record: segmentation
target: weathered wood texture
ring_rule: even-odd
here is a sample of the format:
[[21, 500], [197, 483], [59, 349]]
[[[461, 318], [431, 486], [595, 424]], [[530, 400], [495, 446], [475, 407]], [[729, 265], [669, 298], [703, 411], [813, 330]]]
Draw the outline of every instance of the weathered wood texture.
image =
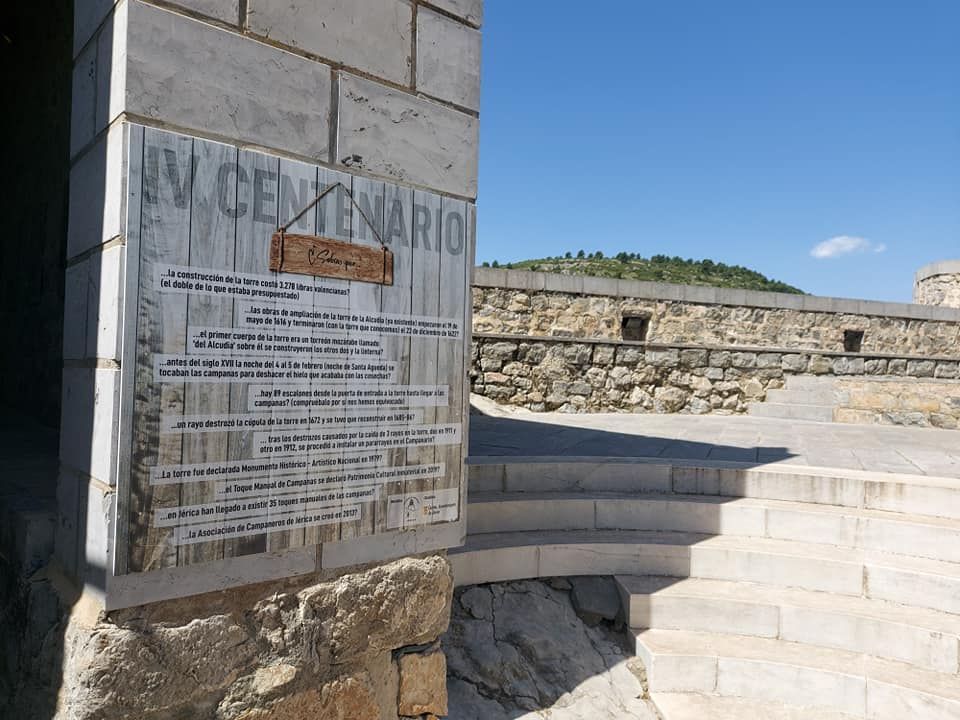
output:
[[[222, 169], [236, 168], [238, 152], [236, 148], [214, 143], [195, 141], [193, 152], [193, 179], [190, 210], [189, 266], [233, 271], [235, 262], [236, 220], [220, 210], [221, 203], [234, 208], [236, 200], [236, 181], [231, 182]], [[185, 386], [184, 415], [231, 413], [230, 385], [222, 383], [189, 383]], [[187, 327], [231, 327], [233, 318], [233, 299], [190, 294], [187, 298]], [[228, 434], [224, 432], [184, 434], [181, 461], [185, 464], [223, 462], [228, 459]], [[178, 565], [182, 565], [219, 559], [223, 556], [223, 540], [179, 547]], [[187, 506], [215, 501], [214, 480], [181, 484], [180, 505]], [[230, 356], [232, 352], [224, 349], [223, 356]], [[192, 352], [187, 339], [187, 353]]]
[[[129, 510], [128, 569], [135, 572], [177, 564], [177, 548], [172, 542], [173, 529], [153, 527], [153, 512], [165, 507], [176, 507], [179, 503], [179, 488], [175, 485], [151, 486], [148, 473], [153, 466], [182, 463], [183, 436], [159, 434], [160, 413], [184, 413], [184, 384], [166, 383], [159, 387], [154, 381], [154, 356], [163, 353], [183, 353], [186, 348], [187, 295], [161, 296], [154, 287], [154, 271], [158, 264], [187, 264], [189, 260], [189, 230], [192, 181], [193, 139], [147, 128], [144, 134], [144, 165], [142, 178], [131, 178], [130, 182], [142, 182], [144, 196], [141, 210], [137, 337], [131, 463], [131, 481]], [[128, 268], [136, 259], [128, 257]]]
[[393, 254], [385, 248], [373, 248], [350, 244], [318, 236], [291, 234], [278, 232], [271, 235], [270, 270], [274, 271], [391, 285], [393, 280]]
[[[413, 254], [410, 247], [413, 216], [413, 193], [411, 189], [386, 183], [384, 193], [385, 230], [383, 239], [395, 252], [394, 285], [381, 288], [381, 311], [407, 314], [411, 313], [413, 274]], [[382, 341], [384, 356], [399, 362], [395, 382], [399, 385], [409, 384], [412, 340], [409, 336], [386, 336]], [[384, 484], [377, 506], [375, 520], [375, 533], [388, 531], [388, 498], [392, 495], [403, 495], [405, 482], [396, 481]], [[406, 465], [407, 451], [403, 447], [386, 450], [388, 465]], [[404, 403], [399, 408], [408, 409], [410, 404]]]
[[[469, 325], [469, 276], [472, 254], [473, 207], [469, 203], [256, 152], [151, 129], [129, 133], [137, 147], [130, 165], [130, 197], [143, 196], [129, 213], [131, 293], [128, 348], [132, 377], [123, 421], [130, 423], [125, 459], [130, 477], [120, 479], [118, 572], [141, 572], [304, 546], [356, 542], [364, 536], [392, 532], [417, 532], [416, 525], [388, 521], [388, 498], [463, 486], [465, 424], [461, 444], [429, 444], [376, 448], [397, 425], [382, 420], [383, 414], [407, 410], [418, 419], [410, 425], [463, 424], [466, 414], [465, 352]], [[351, 258], [377, 258], [382, 280], [384, 252], [392, 259], [392, 283], [380, 284], [366, 269], [350, 278], [292, 274], [300, 235], [306, 251], [322, 236]], [[154, 372], [159, 355], [182, 356], [185, 368], [216, 360], [233, 369], [244, 362], [264, 363], [272, 374], [222, 379], [205, 375], [160, 382]], [[387, 480], [347, 478], [358, 466], [367, 470], [444, 463], [443, 477]], [[292, 226], [285, 240], [283, 272], [270, 271], [271, 237], [324, 189], [341, 182]], [[209, 284], [162, 285], [158, 277], [166, 265], [232, 278], [218, 290]], [[445, 387], [448, 399], [437, 406], [407, 397], [399, 406], [382, 392], [409, 386]], [[203, 328], [223, 335], [256, 331], [255, 342], [210, 349], [192, 343]], [[255, 409], [254, 401], [280, 395], [293, 387], [305, 402]], [[367, 362], [396, 362], [392, 379], [362, 377]], [[157, 521], [159, 510], [202, 505], [174, 523]], [[459, 336], [417, 324], [422, 320], [455, 322]], [[301, 373], [305, 364], [319, 362], [348, 368], [344, 374], [324, 370]], [[183, 532], [203, 524], [212, 539], [184, 542]], [[181, 434], [176, 424], [211, 419], [228, 425], [194, 426]], [[398, 316], [408, 319], [389, 330], [368, 329]], [[222, 509], [248, 499], [264, 502], [255, 508]], [[283, 523], [265, 530], [245, 523], [260, 520]], [[320, 436], [330, 431], [343, 433], [333, 445]], [[246, 465], [269, 468], [264, 472], [239, 469]], [[186, 481], [170, 480], [170, 473], [181, 473]], [[250, 294], [250, 288], [280, 290]], [[169, 475], [159, 482], [158, 466]], [[283, 443], [265, 440], [283, 434]], [[358, 489], [372, 494], [353, 498]]]

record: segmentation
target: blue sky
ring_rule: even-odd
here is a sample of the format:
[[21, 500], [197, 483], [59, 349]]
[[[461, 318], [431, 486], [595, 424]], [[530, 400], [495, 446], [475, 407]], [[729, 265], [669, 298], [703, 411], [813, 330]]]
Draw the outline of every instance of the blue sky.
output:
[[816, 294], [909, 301], [914, 270], [933, 260], [960, 257], [960, 0], [626, 0], [591, 3], [485, 0], [477, 260], [504, 262], [580, 250], [675, 255], [742, 264]]

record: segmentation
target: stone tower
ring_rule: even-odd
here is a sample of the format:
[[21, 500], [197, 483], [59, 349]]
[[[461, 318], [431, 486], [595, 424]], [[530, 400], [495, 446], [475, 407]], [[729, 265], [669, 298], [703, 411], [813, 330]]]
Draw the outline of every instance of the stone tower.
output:
[[920, 304], [960, 308], [960, 259], [941, 261], [924, 266], [916, 273], [914, 285], [914, 302]]

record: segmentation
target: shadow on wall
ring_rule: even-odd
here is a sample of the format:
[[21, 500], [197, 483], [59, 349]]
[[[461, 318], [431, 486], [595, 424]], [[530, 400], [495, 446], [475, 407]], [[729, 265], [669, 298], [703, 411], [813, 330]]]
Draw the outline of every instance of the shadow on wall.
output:
[[[0, 319], [6, 333], [0, 355], [0, 447], [5, 462], [0, 486], [0, 716], [47, 720], [57, 715], [57, 697], [63, 687], [64, 647], [68, 621], [84, 585], [95, 595], [105, 589], [103, 520], [109, 516], [110, 492], [99, 491], [112, 476], [95, 473], [94, 468], [111, 463], [111, 448], [95, 446], [95, 419], [113, 424], [108, 414], [95, 418], [95, 406], [110, 397], [102, 383], [104, 375], [119, 374], [114, 361], [97, 361], [104, 354], [97, 341], [97, 328], [102, 325], [100, 295], [103, 255], [99, 250], [77, 251], [76, 242], [94, 247], [103, 241], [107, 185], [106, 131], [93, 142], [72, 138], [94, 130], [97, 100], [109, 97], [109, 73], [96, 74], [96, 62], [109, 63], [113, 27], [105, 26], [80, 48], [74, 70], [74, 2], [55, 3], [5, 3], [0, 11], [0, 78], [11, 105], [1, 119], [7, 163], [2, 176], [4, 211], [0, 216]], [[83, 177], [69, 194], [72, 156], [74, 170], [84, 165]], [[86, 2], [79, 10], [89, 16], [99, 11]], [[73, 96], [79, 86], [85, 104]]]

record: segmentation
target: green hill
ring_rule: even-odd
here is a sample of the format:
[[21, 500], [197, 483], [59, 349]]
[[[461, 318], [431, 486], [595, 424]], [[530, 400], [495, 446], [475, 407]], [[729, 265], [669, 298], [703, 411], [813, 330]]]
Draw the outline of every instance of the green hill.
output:
[[646, 259], [633, 253], [622, 252], [614, 257], [608, 258], [599, 253], [585, 254], [581, 252], [576, 256], [557, 257], [528, 260], [501, 265], [495, 261], [483, 266], [504, 267], [515, 269], [565, 274], [644, 280], [690, 285], [699, 285], [798, 294], [805, 294], [802, 290], [779, 281], [770, 279], [760, 273], [741, 266], [733, 266], [709, 260], [695, 260], [657, 255]]

